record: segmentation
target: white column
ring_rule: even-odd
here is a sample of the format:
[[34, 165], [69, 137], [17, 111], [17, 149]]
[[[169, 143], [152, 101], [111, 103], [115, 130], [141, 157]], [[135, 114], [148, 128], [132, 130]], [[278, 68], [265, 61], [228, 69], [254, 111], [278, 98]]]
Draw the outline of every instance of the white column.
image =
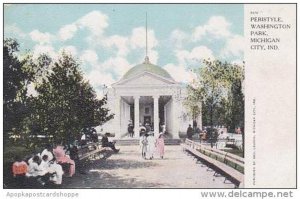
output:
[[115, 101], [115, 119], [114, 117], [115, 122], [114, 126], [115, 132], [114, 131], [115, 135], [115, 138], [120, 138], [121, 136], [121, 96], [116, 96]]
[[157, 134], [159, 133], [159, 103], [158, 105], [159, 96], [153, 96], [154, 102], [154, 133]]
[[166, 129], [167, 127], [167, 109], [165, 104], [164, 106], [164, 123]]
[[134, 96], [134, 133], [136, 138], [140, 137], [139, 136], [139, 122], [140, 124], [139, 117], [139, 100], [140, 96]]
[[179, 106], [176, 99], [175, 100], [175, 96], [172, 96], [173, 100], [172, 101], [172, 111], [173, 117], [172, 115], [173, 119], [172, 124], [173, 125], [172, 130], [173, 130], [172, 135], [174, 139], [179, 138], [179, 125], [178, 110]]

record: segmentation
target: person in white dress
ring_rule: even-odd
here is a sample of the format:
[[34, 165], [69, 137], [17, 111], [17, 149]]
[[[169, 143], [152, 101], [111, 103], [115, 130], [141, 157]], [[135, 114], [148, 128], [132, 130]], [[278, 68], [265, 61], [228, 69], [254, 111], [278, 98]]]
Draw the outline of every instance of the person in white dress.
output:
[[142, 154], [142, 158], [144, 158], [145, 160], [146, 156], [148, 143], [147, 136], [144, 132], [142, 135], [141, 133], [140, 139], [140, 143], [139, 141], [141, 153]]
[[43, 155], [45, 156], [42, 156], [42, 161], [40, 165], [40, 167], [44, 170], [48, 171], [49, 175], [50, 173], [49, 180], [49, 181], [54, 183], [55, 184], [59, 185], [62, 184], [62, 176], [64, 173], [61, 165], [57, 164], [56, 160], [52, 158], [51, 157], [51, 161], [49, 161], [50, 159], [47, 155]]
[[61, 165], [57, 164], [56, 160], [55, 159], [51, 161], [50, 160], [49, 168], [49, 172], [52, 173], [51, 178], [50, 176], [50, 181], [57, 185], [63, 184], [62, 183], [62, 181], [63, 177], [62, 177], [64, 173]]
[[153, 160], [155, 149], [155, 144], [156, 140], [154, 136], [154, 133], [152, 132], [150, 132], [148, 138], [147, 136], [148, 146], [146, 156], [146, 158], [151, 160], [152, 158]]
[[46, 162], [42, 163], [41, 159], [39, 155], [36, 155], [29, 160], [28, 161], [29, 164], [27, 174], [26, 172], [26, 177], [27, 177], [33, 181], [31, 182], [35, 181], [39, 183], [37, 184], [44, 186], [47, 182], [49, 180], [48, 175], [48, 170], [46, 166]]
[[141, 133], [142, 132], [146, 132], [146, 127], [141, 124], [143, 123], [140, 123], [139, 126], [139, 132]]
[[48, 157], [48, 161], [51, 161], [53, 158], [54, 157], [52, 151], [53, 150], [51, 145], [47, 145], [45, 149], [42, 151], [41, 156], [42, 157], [45, 155], [49, 156]]
[[28, 165], [28, 170], [26, 174], [27, 177], [34, 177], [41, 176], [45, 175], [48, 171], [45, 169], [44, 165], [40, 166], [41, 160], [39, 156], [37, 155], [34, 156], [34, 157], [28, 160], [29, 166]]

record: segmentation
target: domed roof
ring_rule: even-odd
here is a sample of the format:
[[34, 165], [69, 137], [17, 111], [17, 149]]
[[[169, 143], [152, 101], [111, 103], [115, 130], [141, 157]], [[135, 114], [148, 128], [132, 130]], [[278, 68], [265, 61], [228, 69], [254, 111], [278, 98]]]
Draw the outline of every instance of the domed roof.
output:
[[173, 79], [169, 73], [165, 70], [157, 65], [151, 64], [148, 57], [146, 57], [144, 63], [140, 64], [137, 65], [128, 70], [125, 74], [122, 79], [127, 79], [135, 76], [141, 73], [145, 72], [149, 72], [163, 77], [166, 78], [173, 80]]

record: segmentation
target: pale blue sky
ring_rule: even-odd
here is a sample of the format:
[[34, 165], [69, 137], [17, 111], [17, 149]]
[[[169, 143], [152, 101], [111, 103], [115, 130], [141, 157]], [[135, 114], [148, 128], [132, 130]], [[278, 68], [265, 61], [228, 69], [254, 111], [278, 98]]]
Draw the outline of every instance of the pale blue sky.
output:
[[61, 49], [71, 52], [82, 62], [82, 69], [86, 77], [98, 91], [103, 83], [109, 84], [120, 79], [127, 70], [142, 61], [145, 55], [145, 13], [148, 13], [149, 58], [151, 62], [168, 70], [176, 81], [187, 82], [191, 79], [189, 68], [199, 66], [199, 61], [204, 58], [218, 59], [240, 63], [243, 59], [243, 32], [244, 10], [242, 4], [120, 4], [15, 4], [4, 7], [4, 36], [16, 38], [21, 45], [21, 51], [29, 50], [36, 54], [47, 51], [54, 58]]

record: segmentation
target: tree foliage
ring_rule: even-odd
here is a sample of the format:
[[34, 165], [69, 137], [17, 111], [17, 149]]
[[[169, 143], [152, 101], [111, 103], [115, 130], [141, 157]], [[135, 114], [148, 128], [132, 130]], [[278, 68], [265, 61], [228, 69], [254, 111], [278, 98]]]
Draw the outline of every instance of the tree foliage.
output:
[[195, 71], [197, 78], [187, 86], [188, 92], [187, 103], [186, 103], [190, 110], [202, 110], [197, 112], [198, 114], [202, 114], [203, 125], [208, 126], [225, 126], [232, 129], [238, 126], [243, 128], [244, 124], [244, 96], [242, 90], [242, 83], [244, 79], [244, 70], [243, 66], [235, 65], [237, 64], [224, 63], [218, 60], [211, 61], [209, 60], [204, 60], [202, 66]]
[[[99, 100], [94, 90], [91, 86], [88, 81], [84, 80], [78, 61], [70, 55], [63, 52], [58, 59], [54, 61], [48, 55], [41, 55], [35, 60], [31, 54], [27, 54], [23, 60], [19, 61], [17, 57], [13, 55], [14, 51], [10, 52], [9, 49], [16, 49], [17, 42], [6, 43], [8, 44], [4, 48], [8, 55], [7, 59], [4, 63], [4, 74], [8, 74], [4, 81], [5, 88], [4, 107], [10, 103], [18, 101], [25, 109], [26, 114], [17, 116], [12, 114], [13, 110], [5, 109], [4, 111], [6, 116], [4, 120], [8, 129], [16, 129], [16, 123], [14, 121], [17, 117], [20, 123], [15, 133], [24, 138], [27, 144], [31, 146], [39, 144], [38, 135], [43, 135], [48, 138], [47, 140], [51, 142], [71, 142], [79, 137], [81, 129], [98, 126], [113, 118], [113, 116], [105, 106], [107, 102], [106, 96]], [[28, 85], [33, 85], [36, 94], [29, 93], [27, 89]], [[22, 93], [22, 100], [19, 100], [19, 93]], [[8, 123], [12, 126], [8, 128]]]
[[18, 59], [16, 54], [18, 53], [19, 44], [15, 40], [11, 39], [5, 39], [3, 49], [3, 104], [4, 138], [6, 140], [14, 133], [18, 132], [23, 117], [25, 113], [25, 106], [24, 102], [26, 91], [25, 80], [26, 82], [26, 74], [22, 70], [22, 64]]

